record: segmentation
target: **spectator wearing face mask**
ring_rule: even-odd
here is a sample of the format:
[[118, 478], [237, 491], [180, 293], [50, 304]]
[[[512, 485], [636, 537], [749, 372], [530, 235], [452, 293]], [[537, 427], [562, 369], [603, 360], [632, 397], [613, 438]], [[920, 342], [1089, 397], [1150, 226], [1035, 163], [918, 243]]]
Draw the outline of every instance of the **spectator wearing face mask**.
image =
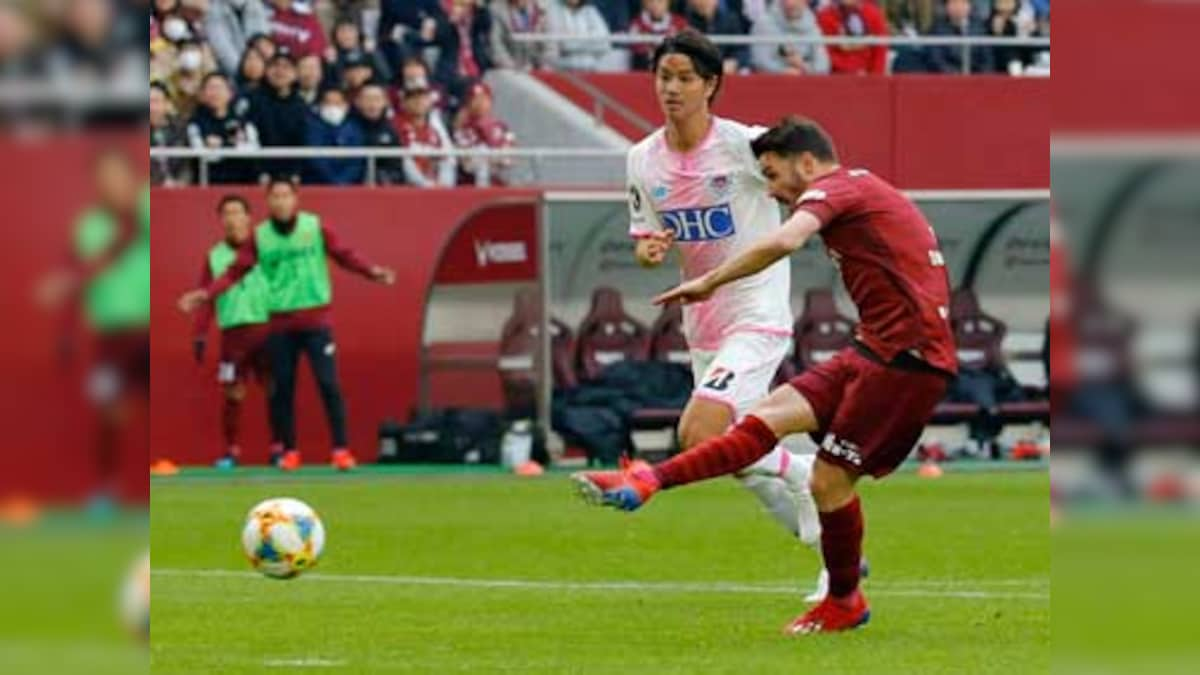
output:
[[267, 8], [262, 0], [210, 0], [210, 5], [205, 26], [208, 39], [221, 70], [231, 75], [237, 74], [244, 47], [253, 35], [266, 33], [270, 30]]
[[[232, 107], [233, 91], [226, 76], [215, 71], [204, 78], [200, 103], [189, 122], [187, 132], [190, 146], [196, 149], [229, 149], [252, 150], [261, 147], [258, 129], [254, 123], [235, 113]], [[244, 184], [253, 182], [256, 177], [254, 160], [238, 159], [220, 159], [208, 162], [208, 181], [213, 184]]]
[[[493, 113], [491, 90], [484, 82], [477, 82], [470, 88], [465, 104], [456, 116], [453, 135], [455, 146], [464, 149], [497, 149], [510, 148], [515, 145], [515, 136], [506, 124]], [[512, 165], [511, 159], [465, 159], [460, 162], [460, 184], [470, 184], [478, 186], [505, 185], [505, 173]]]
[[[761, 72], [801, 75], [824, 75], [830, 72], [830, 60], [824, 44], [799, 42], [791, 43], [783, 42], [774, 44], [756, 44], [752, 46], [752, 58], [755, 69]], [[807, 4], [807, 0], [776, 0], [753, 27], [752, 34], [758, 36], [810, 38], [818, 38], [823, 35], [815, 17]]]
[[[399, 135], [401, 146], [416, 149], [439, 149], [452, 147], [452, 140], [434, 106], [432, 91], [427, 83], [419, 81], [407, 82], [403, 91], [404, 109], [396, 118], [396, 129]], [[457, 161], [452, 157], [427, 156], [403, 159], [405, 177], [408, 183], [420, 187], [453, 187], [457, 182]]]
[[[269, 60], [265, 86], [251, 97], [249, 118], [258, 128], [262, 147], [298, 147], [304, 145], [307, 135], [307, 114], [308, 108], [296, 90], [297, 75], [295, 62], [288, 54], [279, 53]], [[302, 162], [295, 159], [273, 159], [262, 161], [262, 173], [264, 177], [289, 177], [299, 180]]]
[[296, 58], [314, 54], [326, 58], [330, 57], [330, 49], [327, 43], [324, 29], [309, 6], [296, 4], [295, 0], [271, 0], [272, 11], [269, 19], [272, 36], [278, 46]]
[[[333, 86], [322, 90], [318, 103], [309, 114], [307, 145], [311, 147], [340, 148], [362, 147], [365, 143], [360, 125], [351, 122], [349, 101], [343, 91]], [[348, 158], [314, 158], [307, 161], [304, 174], [306, 184], [357, 185], [363, 182], [365, 175], [365, 160]]]
[[[400, 134], [394, 125], [386, 90], [381, 84], [373, 82], [362, 87], [355, 100], [355, 108], [352, 114], [352, 122], [357, 126], [362, 138], [362, 146], [374, 148], [396, 148], [401, 146]], [[375, 182], [381, 185], [396, 185], [405, 183], [404, 160], [392, 158], [376, 160]]]
[[168, 79], [169, 86], [172, 93], [172, 104], [181, 116], [190, 117], [195, 108], [200, 89], [205, 77], [215, 69], [215, 65], [201, 43], [189, 40], [180, 44], [176, 53], [174, 70]]
[[[844, 36], [853, 37], [876, 36], [888, 36], [887, 24], [882, 12], [874, 3], [867, 0], [835, 0], [818, 13], [818, 22], [824, 34], [831, 37]], [[831, 62], [832, 74], [881, 75], [886, 74], [887, 67], [888, 49], [886, 45], [829, 45], [827, 49]]]
[[[944, 0], [944, 17], [936, 23], [932, 34], [946, 36], [978, 36], [986, 34], [986, 29], [980, 20], [972, 15], [972, 8], [969, 0]], [[958, 45], [935, 45], [928, 48], [927, 52], [931, 72], [951, 74], [963, 72], [964, 62], [964, 49]], [[969, 48], [971, 73], [990, 73], [995, 71], [992, 47], [973, 46]]]

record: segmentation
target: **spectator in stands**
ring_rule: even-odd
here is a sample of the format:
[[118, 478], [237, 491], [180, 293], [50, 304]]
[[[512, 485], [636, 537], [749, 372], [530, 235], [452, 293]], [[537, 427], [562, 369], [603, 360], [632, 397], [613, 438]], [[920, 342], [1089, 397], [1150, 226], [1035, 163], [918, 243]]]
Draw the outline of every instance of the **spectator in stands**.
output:
[[932, 30], [937, 14], [936, 0], [882, 0], [880, 4], [884, 10], [891, 32], [897, 35], [915, 36], [928, 34]]
[[483, 72], [493, 66], [490, 49], [491, 17], [490, 13], [476, 6], [473, 0], [446, 0], [449, 6], [447, 14], [450, 28], [449, 44], [451, 51], [439, 57], [439, 79], [450, 85], [454, 91], [460, 94], [468, 88], [470, 83], [482, 76]]
[[[484, 82], [477, 82], [470, 88], [465, 102], [455, 119], [454, 128], [454, 142], [457, 147], [467, 149], [494, 149], [509, 148], [515, 146], [515, 136], [504, 122], [494, 115], [492, 108], [492, 96], [490, 88]], [[485, 160], [481, 159], [465, 159], [460, 162], [460, 183], [485, 186], [505, 183], [504, 173], [512, 164], [510, 159]]]
[[[307, 107], [296, 91], [297, 72], [295, 62], [290, 55], [280, 52], [268, 61], [266, 85], [250, 98], [249, 118], [258, 130], [260, 143], [264, 147], [299, 147], [304, 145], [307, 135]], [[262, 178], [277, 177], [288, 177], [299, 181], [302, 164], [298, 159], [273, 159], [262, 162]]]
[[350, 19], [344, 18], [337, 20], [331, 32], [331, 42], [333, 46], [335, 59], [332, 65], [335, 75], [335, 80], [340, 81], [345, 59], [352, 53], [361, 53], [372, 62], [372, 69], [378, 79], [385, 81], [390, 81], [392, 72], [385, 59], [372, 45], [368, 45], [362, 34], [359, 24]]
[[164, 25], [168, 17], [177, 13], [179, 9], [179, 0], [153, 0], [151, 19], [157, 23], [160, 27], [165, 27]]
[[[404, 111], [395, 119], [401, 146], [416, 149], [432, 149], [451, 148], [453, 144], [440, 115], [434, 108], [432, 92], [427, 83], [417, 81], [406, 83], [403, 91]], [[429, 157], [404, 158], [403, 163], [405, 177], [408, 183], [422, 187], [453, 187], [457, 181], [457, 163], [453, 157]]]
[[317, 103], [326, 78], [325, 63], [321, 57], [313, 54], [300, 58], [297, 63], [297, 92], [307, 105], [312, 106]]
[[247, 97], [260, 88], [265, 79], [267, 63], [263, 54], [256, 48], [248, 45], [243, 54], [237, 70], [236, 82], [237, 88], [242, 95]]
[[[857, 37], [872, 36], [888, 36], [887, 24], [882, 12], [873, 2], [862, 0], [836, 0], [818, 13], [818, 22], [825, 35]], [[887, 70], [888, 48], [884, 45], [829, 45], [827, 49], [831, 62], [831, 72], [835, 74], [867, 74], [884, 75]]]
[[[218, 71], [205, 77], [201, 103], [189, 123], [187, 132], [190, 146], [196, 149], [212, 149], [229, 148], [251, 150], [260, 147], [259, 131], [254, 123], [234, 113], [232, 109], [233, 91], [226, 76]], [[208, 164], [209, 182], [215, 184], [241, 184], [253, 182], [255, 176], [253, 160], [231, 159], [212, 160]]]
[[252, 36], [270, 31], [266, 6], [262, 0], [210, 0], [211, 4], [205, 26], [206, 34], [221, 70], [231, 76], [237, 74], [244, 47]]
[[[685, 17], [691, 26], [702, 33], [712, 36], [721, 35], [740, 35], [746, 33], [746, 26], [739, 12], [721, 7], [718, 0], [688, 0]], [[727, 74], [749, 69], [751, 61], [749, 47], [745, 45], [721, 45], [721, 51], [724, 63], [724, 70]]]
[[[944, 0], [945, 16], [936, 23], [932, 34], [950, 36], [978, 36], [985, 35], [986, 31], [981, 21], [973, 15], [970, 0]], [[933, 45], [927, 51], [931, 73], [959, 73], [964, 71], [964, 48], [958, 45]], [[969, 48], [970, 73], [991, 73], [995, 71], [992, 48], [983, 46], [973, 46]]]
[[[349, 100], [341, 89], [328, 87], [321, 91], [318, 104], [309, 112], [307, 146], [333, 148], [362, 147], [365, 143], [361, 126], [351, 120]], [[306, 183], [340, 185], [362, 184], [365, 174], [365, 160], [352, 158], [314, 158], [307, 161], [304, 174]]]
[[594, 0], [596, 6], [605, 20], [606, 24], [612, 33], [628, 33], [633, 19], [640, 9], [640, 2], [636, 0]]
[[431, 72], [427, 64], [421, 58], [413, 57], [406, 60], [401, 67], [401, 75], [397, 86], [394, 91], [389, 91], [389, 98], [392, 102], [393, 110], [403, 111], [404, 107], [404, 88], [412, 86], [430, 88], [433, 99], [434, 109], [444, 113], [449, 103], [449, 97], [437, 82], [433, 80]]
[[[986, 22], [985, 27], [987, 35], [995, 37], [1025, 37], [1031, 35], [1036, 28], [1031, 20], [1018, 17], [1018, 0], [993, 0], [991, 13]], [[993, 61], [997, 71], [1019, 74], [1030, 61], [1032, 56], [1028, 47], [1022, 47], [997, 45], [992, 48]]]
[[[555, 0], [548, 8], [547, 32], [581, 37], [606, 38], [611, 34], [603, 16], [589, 0]], [[594, 39], [562, 42], [550, 45], [550, 60], [556, 68], [567, 70], [594, 71], [602, 69], [605, 60], [610, 58], [611, 46], [606, 40]]]
[[374, 70], [374, 62], [362, 51], [348, 52], [340, 63], [341, 71], [338, 81], [351, 100], [355, 100], [360, 89], [368, 83], [378, 79]]
[[396, 69], [408, 58], [419, 54], [427, 48], [438, 47], [443, 63], [454, 54], [454, 47], [451, 43], [452, 28], [440, 0], [380, 0], [381, 12], [377, 38], [378, 48], [384, 55], [390, 67]]
[[[642, 10], [633, 20], [629, 29], [630, 33], [636, 35], [652, 35], [661, 38], [678, 33], [688, 27], [687, 21], [681, 16], [670, 11], [668, 0], [642, 0]], [[632, 45], [630, 49], [632, 57], [631, 66], [636, 70], [649, 70], [655, 45], [651, 44]]]
[[[157, 148], [186, 147], [188, 143], [187, 135], [171, 104], [168, 90], [164, 84], [158, 81], [150, 83], [149, 98], [150, 147]], [[152, 184], [171, 187], [190, 184], [192, 178], [191, 163], [183, 159], [152, 159], [150, 168]]]
[[[357, 127], [362, 139], [362, 145], [375, 148], [395, 148], [401, 146], [401, 136], [395, 126], [384, 85], [377, 83], [369, 83], [359, 91], [355, 103], [355, 110], [353, 114], [353, 122]], [[404, 160], [392, 158], [376, 160], [375, 183], [382, 185], [404, 184], [405, 180]]]
[[532, 68], [541, 69], [547, 66], [547, 46], [543, 43], [530, 43], [516, 42], [512, 37], [514, 33], [546, 33], [546, 12], [537, 0], [492, 0], [489, 9], [491, 16], [491, 54], [497, 68], [528, 70]]
[[215, 62], [203, 44], [194, 40], [187, 40], [178, 45], [174, 69], [168, 79], [169, 86], [172, 93], [172, 102], [177, 112], [185, 118], [190, 117], [193, 112], [205, 77], [215, 69]]
[[249, 45], [256, 49], [268, 62], [279, 50], [276, 40], [269, 34], [262, 34], [251, 37]]
[[312, 11], [311, 6], [298, 4], [293, 0], [271, 0], [273, 11], [270, 18], [271, 33], [278, 46], [289, 53], [294, 59], [313, 54], [328, 58], [330, 49], [326, 40], [325, 31]]
[[[752, 56], [754, 67], [761, 72], [775, 73], [825, 75], [830, 72], [830, 61], [825, 46], [819, 43], [799, 43], [790, 44], [786, 43], [752, 45]], [[808, 38], [819, 38], [823, 35], [814, 15], [807, 4], [807, 0], [775, 0], [768, 10], [752, 28], [752, 35], [767, 37], [794, 36]]]

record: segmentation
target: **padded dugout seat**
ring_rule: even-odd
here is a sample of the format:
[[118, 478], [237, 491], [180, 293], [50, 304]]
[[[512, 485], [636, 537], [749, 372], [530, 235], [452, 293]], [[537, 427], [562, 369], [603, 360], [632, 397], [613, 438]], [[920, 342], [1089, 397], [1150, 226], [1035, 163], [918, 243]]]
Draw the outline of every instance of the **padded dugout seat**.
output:
[[628, 360], [642, 360], [646, 358], [648, 331], [644, 325], [625, 312], [621, 294], [613, 288], [601, 287], [593, 292], [591, 308], [579, 327], [576, 351], [576, 373], [581, 380], [596, 379], [606, 366]]
[[[497, 366], [504, 394], [506, 411], [513, 416], [532, 416], [536, 410], [537, 384], [536, 355], [540, 347], [541, 309], [537, 289], [523, 289], [514, 297], [513, 312], [502, 328]], [[552, 317], [550, 323], [554, 383], [558, 387], [571, 387], [575, 385], [575, 377], [571, 364], [574, 341], [573, 333], [566, 324]]]

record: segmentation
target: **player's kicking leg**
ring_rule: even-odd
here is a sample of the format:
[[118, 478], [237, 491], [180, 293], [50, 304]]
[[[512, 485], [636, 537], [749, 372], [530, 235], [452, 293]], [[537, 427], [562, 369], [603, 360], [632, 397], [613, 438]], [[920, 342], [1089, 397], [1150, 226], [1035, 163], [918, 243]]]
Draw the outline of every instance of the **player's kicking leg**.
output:
[[[661, 490], [737, 472], [744, 469], [772, 451], [781, 437], [796, 433], [806, 433], [818, 429], [817, 418], [808, 400], [789, 384], [777, 389], [727, 432], [654, 466], [637, 461], [616, 472], [587, 472], [574, 475], [576, 483], [604, 503], [625, 510], [636, 510]], [[830, 579], [830, 595], [810, 611], [789, 625], [788, 631], [793, 634], [840, 631], [863, 625], [870, 615], [858, 585], [861, 557], [862, 517], [849, 472], [836, 466], [845, 476], [826, 470], [827, 462], [817, 461], [811, 479], [817, 504], [835, 510], [821, 510], [821, 545]]]

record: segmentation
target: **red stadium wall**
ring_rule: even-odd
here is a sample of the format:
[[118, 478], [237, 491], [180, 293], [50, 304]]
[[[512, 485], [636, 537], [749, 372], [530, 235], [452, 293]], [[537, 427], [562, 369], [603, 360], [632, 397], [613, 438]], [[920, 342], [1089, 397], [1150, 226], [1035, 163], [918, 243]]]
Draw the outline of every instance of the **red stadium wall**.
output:
[[[380, 287], [340, 271], [335, 272], [334, 328], [339, 357], [338, 365], [348, 406], [351, 444], [364, 459], [374, 458], [376, 424], [385, 417], [405, 418], [416, 402], [423, 309], [438, 261], [456, 228], [467, 219], [491, 220], [486, 205], [536, 196], [532, 193], [513, 190], [432, 191], [310, 188], [302, 193], [302, 207], [320, 213], [348, 242], [373, 261], [394, 267], [399, 275], [395, 288]], [[221, 234], [214, 217], [214, 204], [227, 189], [157, 190], [151, 195], [155, 226], [153, 230], [152, 419], [151, 440], [155, 455], [169, 456], [184, 463], [210, 462], [221, 449], [218, 428], [219, 396], [213, 360], [198, 368], [191, 358], [190, 319], [174, 308], [178, 295], [195, 284], [206, 251]], [[328, 436], [316, 391], [306, 368], [302, 368], [298, 389], [298, 435], [306, 461], [327, 461]], [[254, 392], [246, 409], [248, 462], [265, 461], [267, 440], [261, 394]], [[261, 191], [253, 188], [242, 191], [253, 198], [256, 213], [264, 213]], [[511, 209], [494, 210], [503, 232], [512, 218]]]
[[[1049, 186], [1048, 136], [1050, 127], [1050, 79], [995, 77], [910, 76], [886, 78], [856, 77], [797, 78], [789, 76], [758, 75], [751, 77], [728, 77], [715, 105], [717, 114], [752, 123], [771, 124], [785, 115], [799, 113], [817, 120], [835, 136], [845, 163], [868, 167], [906, 189], [960, 189], [1045, 188]], [[655, 122], [661, 119], [648, 74], [596, 74], [584, 76], [590, 82], [647, 120]], [[542, 80], [586, 110], [592, 109], [589, 96], [556, 73], [538, 73]], [[606, 119], [632, 140], [643, 134], [611, 113]]]

